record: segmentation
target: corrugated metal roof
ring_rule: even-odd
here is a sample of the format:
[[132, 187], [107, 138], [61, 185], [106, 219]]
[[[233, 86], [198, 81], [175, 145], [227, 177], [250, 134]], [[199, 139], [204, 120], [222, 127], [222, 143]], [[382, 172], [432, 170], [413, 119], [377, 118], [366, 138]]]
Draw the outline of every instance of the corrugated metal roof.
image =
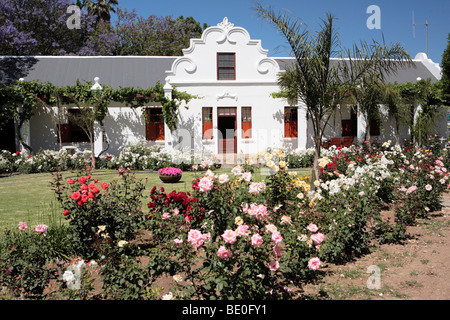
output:
[[[398, 70], [395, 74], [392, 74], [386, 77], [386, 81], [390, 83], [398, 82], [399, 83], [412, 82], [412, 83], [416, 82], [418, 77], [425, 80], [430, 79], [435, 83], [438, 79], [433, 74], [425, 65], [422, 60], [417, 59], [413, 59], [415, 67], [409, 67]], [[295, 62], [295, 58], [288, 57], [280, 58], [275, 57], [275, 59], [279, 65], [281, 70], [286, 70], [286, 66]]]
[[[114, 88], [125, 87], [147, 88], [152, 87], [159, 81], [165, 84], [166, 71], [171, 70], [172, 64], [177, 57], [137, 57], [133, 56], [93, 57], [63, 56], [47, 56], [43, 57], [0, 57], [0, 84], [8, 86], [23, 77], [26, 81], [38, 80], [52, 83], [59, 86], [74, 85], [77, 79], [81, 81], [93, 81], [95, 77], [100, 77], [100, 83]], [[433, 82], [437, 80], [433, 74], [425, 65], [422, 60], [414, 59], [416, 67], [400, 70], [386, 79], [390, 82], [416, 82], [418, 77], [425, 79], [431, 78]], [[295, 62], [294, 58], [286, 58], [274, 57], [280, 66], [280, 70], [285, 70], [286, 65]]]
[[112, 57], [57, 57], [48, 56], [44, 57], [0, 57], [0, 84], [7, 85], [13, 83], [22, 77], [27, 81], [38, 80], [45, 82], [50, 82], [58, 86], [75, 85], [77, 78], [81, 81], [93, 81], [95, 77], [99, 77], [101, 85], [106, 85], [114, 88], [125, 87], [137, 87], [146, 88], [153, 87], [159, 81], [165, 83], [166, 74], [165, 71], [170, 70], [173, 62], [178, 57], [122, 57], [118, 56]]

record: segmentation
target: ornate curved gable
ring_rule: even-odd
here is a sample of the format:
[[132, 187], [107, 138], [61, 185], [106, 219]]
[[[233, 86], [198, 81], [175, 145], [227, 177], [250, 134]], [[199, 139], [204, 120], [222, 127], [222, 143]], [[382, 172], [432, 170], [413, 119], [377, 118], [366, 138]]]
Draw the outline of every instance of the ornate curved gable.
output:
[[173, 85], [184, 84], [215, 83], [224, 81], [217, 79], [217, 59], [218, 53], [235, 53], [235, 80], [228, 80], [228, 82], [276, 82], [276, 76], [280, 71], [278, 63], [272, 58], [267, 57], [268, 50], [263, 49], [260, 40], [252, 40], [247, 30], [241, 27], [236, 27], [226, 18], [216, 26], [211, 26], [204, 31], [200, 39], [191, 39], [189, 48], [183, 50], [183, 56], [176, 59], [173, 64], [171, 70], [166, 72], [167, 76], [166, 81]]

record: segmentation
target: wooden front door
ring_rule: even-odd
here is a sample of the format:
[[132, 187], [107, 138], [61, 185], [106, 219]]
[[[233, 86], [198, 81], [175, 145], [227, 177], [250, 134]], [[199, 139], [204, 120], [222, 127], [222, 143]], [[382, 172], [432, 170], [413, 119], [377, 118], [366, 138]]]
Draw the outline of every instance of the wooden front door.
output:
[[218, 115], [219, 147], [219, 154], [230, 153], [236, 153], [237, 148], [236, 121], [236, 107], [218, 107]]

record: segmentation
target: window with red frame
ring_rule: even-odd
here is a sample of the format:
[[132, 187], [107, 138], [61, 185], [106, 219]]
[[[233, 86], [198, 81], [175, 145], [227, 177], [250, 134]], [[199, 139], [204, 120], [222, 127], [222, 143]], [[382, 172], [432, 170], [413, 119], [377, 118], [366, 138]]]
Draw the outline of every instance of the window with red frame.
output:
[[298, 111], [297, 107], [285, 107], [284, 118], [285, 130], [285, 138], [297, 138], [298, 136]]
[[253, 138], [252, 137], [252, 108], [250, 107], [242, 107], [241, 117], [242, 119], [242, 138], [247, 139]]
[[146, 141], [164, 141], [165, 139], [164, 117], [162, 112], [162, 108], [146, 108]]
[[81, 117], [81, 110], [77, 109], [68, 109], [68, 123], [66, 124], [59, 125], [59, 129], [61, 133], [61, 139], [63, 143], [89, 142], [89, 138], [85, 131], [81, 127], [75, 123], [74, 119], [77, 117]]
[[202, 129], [203, 139], [213, 139], [213, 120], [212, 113], [213, 115], [212, 107], [203, 107], [202, 110]]

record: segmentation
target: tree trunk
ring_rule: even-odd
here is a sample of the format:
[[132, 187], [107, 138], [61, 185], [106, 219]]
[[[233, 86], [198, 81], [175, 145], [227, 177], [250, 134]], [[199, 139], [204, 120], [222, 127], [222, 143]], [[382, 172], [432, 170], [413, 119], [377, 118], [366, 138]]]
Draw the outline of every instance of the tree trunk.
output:
[[371, 143], [370, 126], [370, 122], [368, 119], [366, 122], [366, 139], [368, 150], [371, 151]]
[[92, 160], [91, 168], [94, 169], [96, 168], [96, 158], [95, 156], [94, 143], [92, 138], [90, 142], [91, 148], [91, 162]]
[[312, 183], [320, 178], [319, 159], [320, 159], [321, 147], [321, 138], [317, 136], [314, 137], [315, 145], [315, 155], [313, 165], [313, 169], [311, 173], [311, 185], [313, 188], [313, 184]]
[[106, 143], [106, 147], [102, 147], [102, 151], [99, 153], [98, 157], [99, 157], [106, 152], [109, 148], [110, 147], [108, 139], [106, 135], [106, 130], [103, 121], [98, 122], [100, 123], [102, 134], [102, 140], [105, 145]]
[[396, 146], [399, 146], [400, 144], [399, 126], [400, 125], [396, 124], [396, 129], [395, 136], [396, 142]]

